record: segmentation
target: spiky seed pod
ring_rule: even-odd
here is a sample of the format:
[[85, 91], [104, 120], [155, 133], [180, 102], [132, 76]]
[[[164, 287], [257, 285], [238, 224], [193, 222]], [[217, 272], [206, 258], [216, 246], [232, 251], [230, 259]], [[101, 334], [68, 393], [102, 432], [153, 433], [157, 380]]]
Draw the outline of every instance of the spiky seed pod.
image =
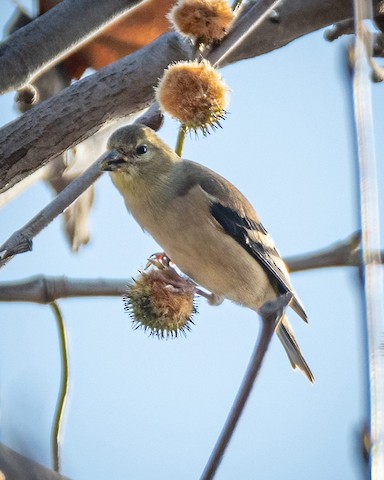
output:
[[209, 62], [205, 60], [201, 62], [193, 61], [180, 61], [169, 66], [166, 70], [156, 89], [157, 99], [162, 110], [181, 122], [187, 129], [196, 131], [201, 130], [205, 135], [210, 127], [220, 126], [220, 120], [225, 118], [228, 101], [228, 95], [229, 89], [223, 81], [219, 73]]
[[191, 282], [179, 276], [173, 268], [161, 270], [153, 269], [147, 272], [142, 272], [130, 287], [128, 292], [124, 297], [125, 307], [131, 316], [135, 328], [142, 328], [151, 334], [161, 338], [177, 337], [179, 333], [185, 335], [190, 329], [192, 323], [192, 317], [195, 312], [194, 299], [195, 288]]
[[227, 0], [180, 0], [169, 12], [168, 17], [175, 29], [182, 34], [199, 42], [206, 44], [222, 40], [228, 31], [234, 19], [234, 14]]

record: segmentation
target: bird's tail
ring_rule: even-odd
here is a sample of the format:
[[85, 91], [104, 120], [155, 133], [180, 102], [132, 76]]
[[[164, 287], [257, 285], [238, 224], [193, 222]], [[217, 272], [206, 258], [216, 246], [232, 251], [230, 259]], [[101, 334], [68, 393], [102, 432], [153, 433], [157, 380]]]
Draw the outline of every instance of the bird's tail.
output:
[[309, 380], [310, 382], [314, 383], [314, 377], [300, 350], [300, 349], [295, 339], [293, 331], [289, 323], [288, 319], [285, 314], [283, 318], [277, 328], [276, 332], [288, 356], [292, 366], [295, 369], [297, 366]]

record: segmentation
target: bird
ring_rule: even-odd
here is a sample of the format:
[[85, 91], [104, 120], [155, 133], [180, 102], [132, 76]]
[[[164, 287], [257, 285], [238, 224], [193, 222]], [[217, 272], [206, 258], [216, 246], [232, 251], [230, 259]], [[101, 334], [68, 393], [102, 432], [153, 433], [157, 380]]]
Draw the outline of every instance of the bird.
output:
[[[141, 124], [131, 124], [118, 129], [109, 137], [106, 154], [101, 164], [101, 170], [110, 172], [111, 179], [123, 198], [127, 209], [144, 231], [150, 234], [176, 266], [195, 283], [208, 290], [218, 299], [227, 299], [258, 312], [265, 303], [288, 293], [292, 295], [289, 306], [307, 323], [307, 315], [302, 304], [292, 286], [288, 271], [271, 237], [260, 221], [254, 209], [242, 193], [226, 179], [203, 165], [189, 160], [183, 159], [150, 128]], [[293, 368], [298, 367], [310, 381], [314, 383], [314, 377], [300, 350], [285, 313], [276, 328], [277, 335], [283, 345]]]

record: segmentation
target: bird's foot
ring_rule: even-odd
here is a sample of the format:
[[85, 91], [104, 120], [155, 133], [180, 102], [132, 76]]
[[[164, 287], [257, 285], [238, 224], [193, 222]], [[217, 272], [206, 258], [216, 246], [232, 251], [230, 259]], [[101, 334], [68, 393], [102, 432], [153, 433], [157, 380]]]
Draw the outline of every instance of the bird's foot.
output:
[[203, 297], [207, 300], [209, 304], [213, 306], [217, 306], [224, 302], [224, 297], [222, 297], [213, 293], [206, 292], [200, 288], [196, 287], [195, 291], [197, 292], [195, 293]]

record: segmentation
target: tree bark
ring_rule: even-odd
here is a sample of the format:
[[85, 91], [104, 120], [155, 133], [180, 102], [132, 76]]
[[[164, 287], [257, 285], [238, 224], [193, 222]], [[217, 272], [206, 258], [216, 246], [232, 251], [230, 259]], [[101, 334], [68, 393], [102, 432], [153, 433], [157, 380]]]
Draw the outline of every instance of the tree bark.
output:
[[30, 82], [33, 77], [57, 63], [64, 57], [97, 34], [100, 29], [104, 28], [126, 13], [142, 0], [110, 0], [98, 3], [96, 9], [94, 0], [65, 0], [43, 15], [35, 19], [30, 23], [15, 32], [0, 45], [0, 94], [10, 90], [19, 88]]
[[68, 480], [67, 478], [55, 472], [44, 467], [43, 466], [5, 446], [4, 444], [0, 444], [0, 471], [6, 480]]

